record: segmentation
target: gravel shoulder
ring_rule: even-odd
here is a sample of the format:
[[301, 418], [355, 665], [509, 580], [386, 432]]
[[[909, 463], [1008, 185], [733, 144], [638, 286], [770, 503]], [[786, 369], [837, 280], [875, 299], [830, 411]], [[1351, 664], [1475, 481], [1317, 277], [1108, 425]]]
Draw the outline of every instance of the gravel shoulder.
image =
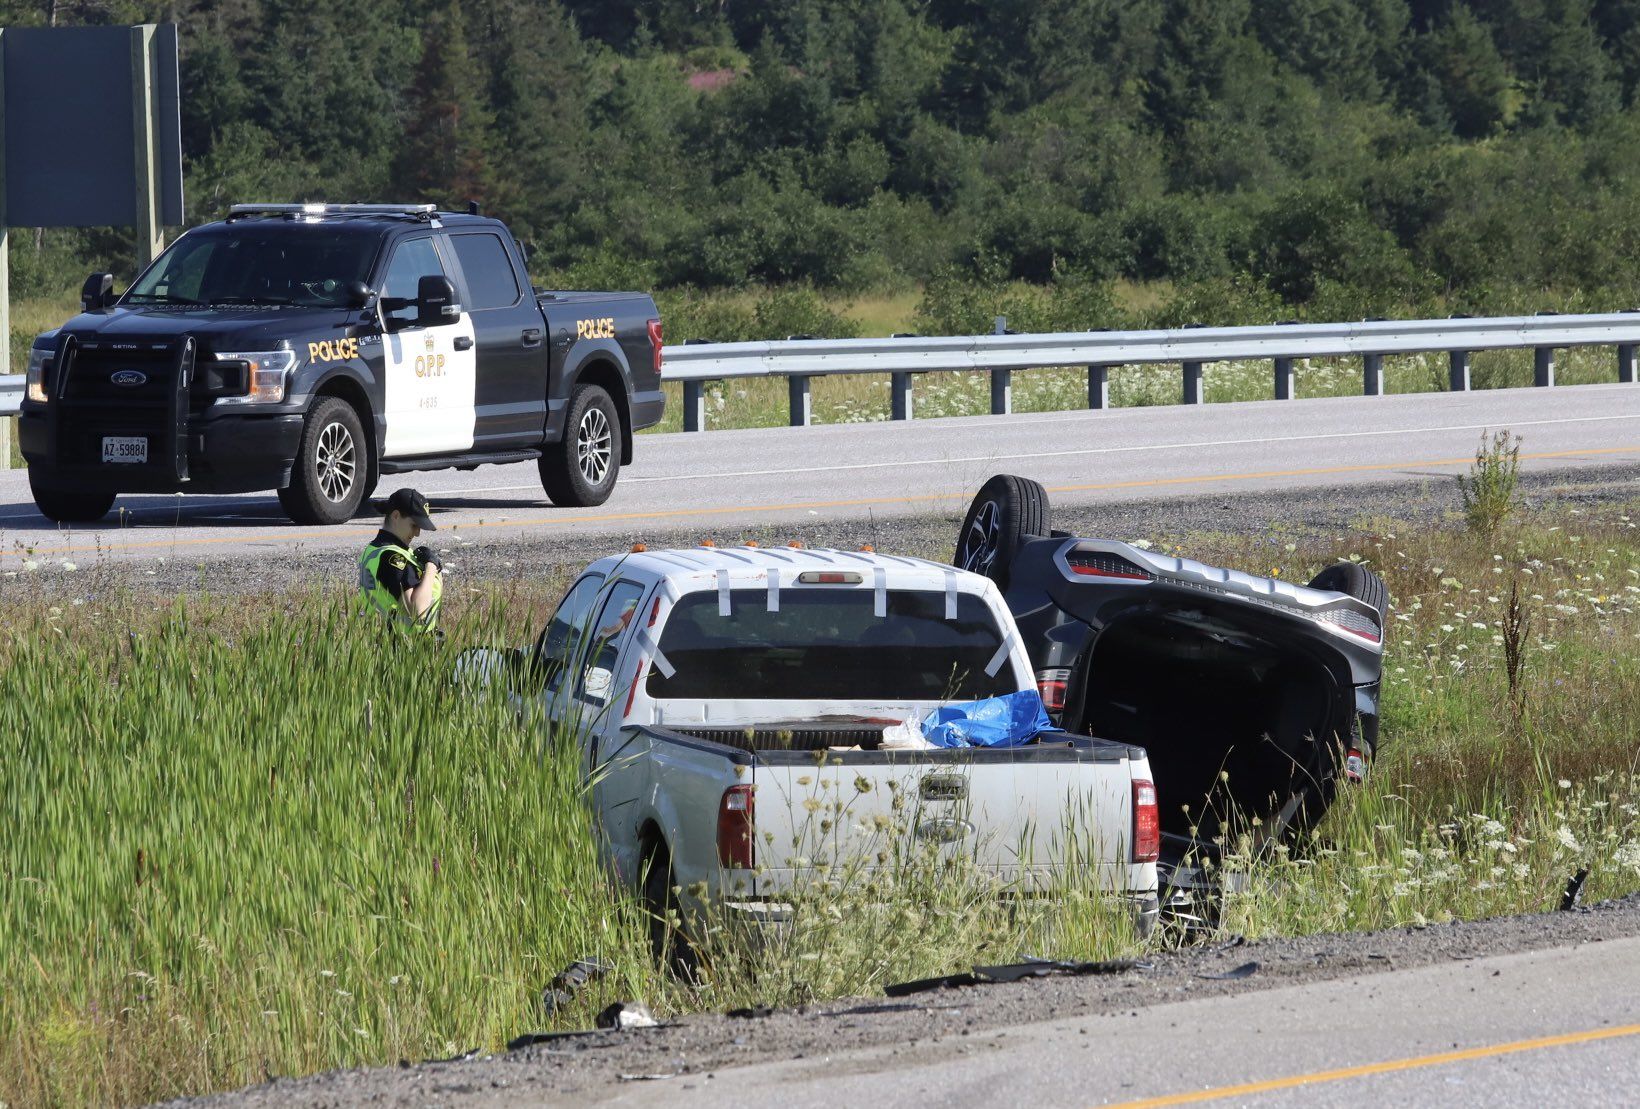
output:
[[[1206, 534], [1279, 535], [1287, 539], [1364, 534], [1386, 519], [1402, 527], [1437, 527], [1452, 521], [1461, 510], [1457, 482], [1447, 474], [1394, 483], [1310, 488], [1274, 493], [1198, 495], [1054, 507], [1054, 527], [1081, 535], [1122, 539], [1164, 539]], [[562, 529], [485, 538], [482, 542], [455, 544], [439, 535], [452, 582], [504, 581], [567, 574], [598, 557], [641, 541], [652, 547], [695, 545], [709, 538], [721, 543], [756, 542], [851, 548], [869, 542], [879, 549], [949, 558], [965, 505], [946, 510], [870, 521], [837, 520], [741, 530], [661, 529], [635, 526], [629, 533], [585, 538]], [[199, 559], [128, 559], [100, 562], [93, 556], [79, 559], [72, 573], [49, 561], [29, 573], [0, 577], [0, 599], [21, 585], [33, 593], [71, 594], [124, 589], [146, 594], [208, 593], [265, 593], [326, 583], [351, 587], [356, 573], [351, 556], [306, 551], [295, 543], [285, 557], [249, 556], [226, 545]], [[1526, 472], [1520, 476], [1520, 502], [1528, 508], [1554, 503], [1581, 505], [1625, 503], [1640, 499], [1640, 463]]]
[[[900, 1000], [854, 998], [747, 1019], [715, 1014], [692, 1014], [655, 1029], [578, 1034], [499, 1055], [322, 1074], [300, 1079], [277, 1079], [239, 1092], [172, 1103], [238, 1109], [266, 1106], [325, 1106], [408, 1103], [447, 1106], [511, 1104], [581, 1104], [635, 1081], [696, 1082], [727, 1068], [794, 1059], [823, 1058], [889, 1043], [918, 1054], [953, 1049], [969, 1034], [1045, 1020], [1080, 1017], [1118, 1020], [1143, 1008], [1196, 998], [1266, 990], [1335, 979], [1362, 979], [1393, 970], [1640, 936], [1640, 894], [1572, 911], [1377, 932], [1239, 941], [1155, 954], [1142, 967], [1098, 977], [1033, 979], [1013, 984], [937, 990]], [[1257, 968], [1245, 979], [1213, 978], [1250, 964]]]

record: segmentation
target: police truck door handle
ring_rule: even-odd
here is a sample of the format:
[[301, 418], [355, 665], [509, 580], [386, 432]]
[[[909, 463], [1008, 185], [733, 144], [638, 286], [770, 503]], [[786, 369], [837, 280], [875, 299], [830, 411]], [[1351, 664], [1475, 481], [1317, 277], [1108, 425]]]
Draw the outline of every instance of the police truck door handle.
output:
[[463, 351], [470, 349], [474, 345], [474, 341], [471, 337], [463, 336], [458, 336], [453, 341], [454, 350]]
[[522, 338], [524, 345], [529, 346], [537, 345], [541, 340], [541, 330], [537, 328], [529, 328], [522, 331]]

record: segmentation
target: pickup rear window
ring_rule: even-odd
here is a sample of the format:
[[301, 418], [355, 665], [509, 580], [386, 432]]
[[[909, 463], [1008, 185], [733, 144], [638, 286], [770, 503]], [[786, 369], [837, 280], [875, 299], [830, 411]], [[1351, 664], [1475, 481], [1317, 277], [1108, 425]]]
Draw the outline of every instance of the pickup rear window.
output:
[[670, 678], [650, 666], [646, 689], [651, 697], [666, 699], [848, 699], [899, 700], [974, 699], [1015, 691], [1017, 681], [1006, 661], [992, 677], [985, 670], [1002, 644], [1002, 634], [992, 613], [978, 596], [959, 594], [955, 620], [946, 620], [944, 592], [888, 591], [885, 617], [875, 616], [873, 589], [786, 588], [779, 593], [779, 611], [769, 612], [766, 590], [731, 590], [731, 615], [720, 615], [718, 592], [688, 594], [673, 607], [660, 634], [660, 651], [676, 672]]

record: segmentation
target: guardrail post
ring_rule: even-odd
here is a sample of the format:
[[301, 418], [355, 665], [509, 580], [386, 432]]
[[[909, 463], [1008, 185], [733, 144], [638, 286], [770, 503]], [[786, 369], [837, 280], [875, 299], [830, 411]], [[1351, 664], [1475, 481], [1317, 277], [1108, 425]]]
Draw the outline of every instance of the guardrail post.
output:
[[0, 470], [10, 469], [11, 465], [12, 439], [14, 419], [8, 416], [0, 416]]
[[1011, 369], [991, 369], [990, 374], [990, 412], [994, 415], [1002, 415], [1011, 413]]
[[1383, 355], [1370, 353], [1363, 356], [1363, 395], [1370, 396], [1384, 395]]
[[891, 417], [895, 420], [909, 420], [913, 418], [914, 399], [912, 374], [908, 372], [892, 372], [891, 377]]
[[[1002, 415], [1011, 413], [1011, 369], [991, 369], [990, 374], [990, 412], [994, 415]], [[1006, 316], [996, 316], [994, 322], [994, 334], [1003, 335], [1008, 333]]]
[[1617, 346], [1618, 382], [1632, 384], [1637, 382], [1636, 367], [1636, 344], [1625, 344]]
[[789, 414], [789, 425], [796, 427], [810, 426], [812, 413], [810, 378], [804, 375], [793, 375], [788, 378]]
[[1552, 387], [1555, 383], [1555, 361], [1553, 348], [1540, 347], [1534, 349], [1534, 385], [1538, 387]]
[[1104, 365], [1089, 365], [1087, 371], [1088, 409], [1104, 409], [1109, 407], [1108, 372], [1112, 367]]
[[696, 380], [685, 380], [684, 385], [683, 427], [686, 432], [704, 431], [706, 418], [704, 382]]
[[1274, 363], [1274, 397], [1278, 400], [1288, 400], [1294, 398], [1294, 391], [1293, 358], [1275, 358]]
[[1452, 392], [1470, 391], [1470, 351], [1450, 351], [1449, 387]]
[[1203, 404], [1203, 362], [1184, 362], [1182, 368], [1183, 387], [1182, 392], [1182, 402], [1186, 404]]

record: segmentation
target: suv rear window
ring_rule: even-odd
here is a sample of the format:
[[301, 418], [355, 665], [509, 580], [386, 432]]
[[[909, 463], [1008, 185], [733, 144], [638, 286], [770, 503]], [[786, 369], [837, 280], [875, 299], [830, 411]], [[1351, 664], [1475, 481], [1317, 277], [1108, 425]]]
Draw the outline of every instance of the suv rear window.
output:
[[1002, 634], [992, 613], [978, 596], [959, 594], [955, 620], [946, 620], [944, 592], [888, 591], [885, 617], [875, 616], [873, 589], [782, 589], [777, 612], [768, 611], [766, 590], [731, 590], [731, 614], [720, 616], [718, 592], [692, 593], [680, 600], [669, 613], [660, 638], [660, 650], [675, 671], [670, 678], [651, 665], [645, 690], [654, 698], [966, 700], [1013, 692], [1016, 680], [1006, 661], [993, 678], [984, 671], [1002, 644]]

